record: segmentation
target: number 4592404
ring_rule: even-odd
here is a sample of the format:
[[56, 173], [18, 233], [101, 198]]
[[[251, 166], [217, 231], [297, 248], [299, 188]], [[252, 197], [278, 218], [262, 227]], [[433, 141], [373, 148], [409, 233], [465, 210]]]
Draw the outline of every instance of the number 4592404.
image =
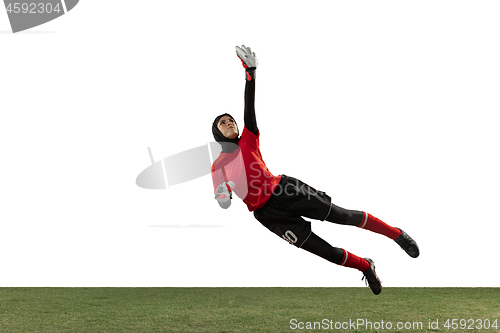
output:
[[60, 7], [60, 3], [57, 3], [55, 6], [50, 3], [9, 3], [6, 9], [8, 13], [12, 13], [19, 14], [17, 13], [30, 14], [35, 14], [50, 13], [54, 12], [59, 13], [63, 10]]

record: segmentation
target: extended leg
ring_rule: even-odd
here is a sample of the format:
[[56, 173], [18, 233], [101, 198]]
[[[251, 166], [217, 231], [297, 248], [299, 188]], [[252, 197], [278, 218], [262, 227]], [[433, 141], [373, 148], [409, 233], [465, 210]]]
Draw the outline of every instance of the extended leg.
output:
[[384, 235], [394, 240], [398, 238], [401, 234], [402, 231], [389, 225], [377, 218], [365, 212], [345, 209], [337, 206], [332, 203], [330, 212], [326, 219], [327, 221], [339, 224], [354, 226]]
[[355, 226], [364, 229], [380, 234], [384, 235], [389, 238], [394, 240], [407, 254], [414, 258], [419, 257], [419, 248], [416, 242], [405, 232], [399, 228], [392, 227], [381, 220], [365, 212], [345, 209], [337, 206], [332, 203], [330, 211], [326, 219], [327, 221], [339, 224]]
[[338, 224], [347, 225], [358, 226], [362, 223], [363, 217], [363, 212], [354, 210], [348, 210], [335, 205], [335, 204], [331, 203], [331, 208], [329, 213], [325, 220]]

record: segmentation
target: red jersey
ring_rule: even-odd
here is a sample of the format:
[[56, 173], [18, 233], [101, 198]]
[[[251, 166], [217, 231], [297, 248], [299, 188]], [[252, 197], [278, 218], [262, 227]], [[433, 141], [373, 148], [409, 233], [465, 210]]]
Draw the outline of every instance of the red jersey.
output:
[[214, 192], [221, 183], [226, 182], [233, 181], [235, 184], [234, 192], [244, 201], [250, 211], [254, 211], [262, 207], [269, 199], [281, 180], [281, 176], [275, 176], [270, 173], [261, 155], [259, 139], [260, 131], [255, 136], [251, 131], [244, 127], [237, 149], [232, 153], [221, 153], [219, 157], [215, 160], [212, 166], [212, 176], [214, 187]]

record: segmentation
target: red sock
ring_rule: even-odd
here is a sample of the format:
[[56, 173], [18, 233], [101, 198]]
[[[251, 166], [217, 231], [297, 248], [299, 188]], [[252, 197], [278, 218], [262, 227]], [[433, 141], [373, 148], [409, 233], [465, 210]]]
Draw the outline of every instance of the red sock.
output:
[[357, 227], [364, 229], [370, 230], [370, 231], [384, 235], [394, 240], [401, 234], [400, 230], [389, 225], [377, 218], [363, 211], [363, 218], [361, 224]]
[[370, 265], [366, 260], [355, 255], [343, 249], [344, 253], [344, 255], [342, 261], [340, 265], [347, 267], [354, 268], [355, 268], [363, 272], [368, 269]]

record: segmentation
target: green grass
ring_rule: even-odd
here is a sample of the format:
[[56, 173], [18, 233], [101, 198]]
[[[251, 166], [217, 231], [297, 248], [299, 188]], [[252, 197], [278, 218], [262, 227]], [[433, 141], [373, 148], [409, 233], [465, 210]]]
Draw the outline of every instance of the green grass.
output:
[[[468, 332], [473, 330], [461, 329], [457, 320], [457, 330], [444, 328], [447, 319], [497, 320], [500, 326], [500, 288], [385, 288], [379, 296], [373, 295], [368, 288], [0, 288], [0, 332], [207, 332], [385, 332]], [[293, 329], [292, 318], [298, 323], [332, 321], [333, 329]], [[372, 321], [372, 327], [360, 326], [355, 329], [335, 329], [335, 323], [354, 322], [359, 319]], [[397, 330], [395, 325], [399, 322], [406, 323], [422, 322], [422, 328]], [[429, 321], [439, 320], [439, 330], [429, 330]], [[381, 320], [394, 324], [392, 329], [381, 329]], [[500, 332], [499, 328], [481, 329], [473, 332]]]

